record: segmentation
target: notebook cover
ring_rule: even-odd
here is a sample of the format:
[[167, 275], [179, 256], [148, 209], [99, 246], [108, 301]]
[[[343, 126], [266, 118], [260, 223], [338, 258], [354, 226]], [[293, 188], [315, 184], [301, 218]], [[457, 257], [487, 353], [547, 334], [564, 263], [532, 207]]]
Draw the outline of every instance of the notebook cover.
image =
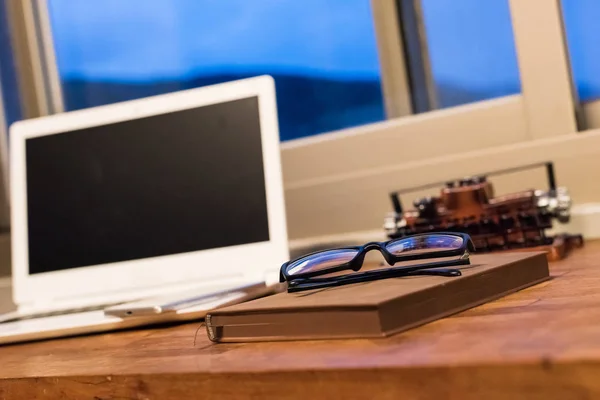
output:
[[462, 277], [421, 276], [387, 279], [336, 287], [291, 293], [286, 292], [209, 312], [205, 320], [209, 338], [215, 342], [232, 342], [384, 337], [470, 308], [549, 279], [548, 263], [545, 252], [471, 255], [471, 265], [461, 267]]

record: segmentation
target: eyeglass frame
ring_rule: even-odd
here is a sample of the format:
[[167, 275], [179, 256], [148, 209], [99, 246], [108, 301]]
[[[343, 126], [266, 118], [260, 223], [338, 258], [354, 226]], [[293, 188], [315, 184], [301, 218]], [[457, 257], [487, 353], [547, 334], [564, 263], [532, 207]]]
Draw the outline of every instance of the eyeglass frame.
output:
[[[361, 246], [351, 246], [321, 250], [310, 253], [286, 262], [281, 266], [279, 279], [281, 283], [287, 282], [289, 292], [336, 286], [394, 277], [412, 276], [422, 274], [448, 276], [461, 276], [460, 270], [449, 269], [434, 271], [426, 271], [431, 269], [466, 265], [470, 265], [470, 252], [475, 251], [474, 243], [468, 234], [459, 232], [431, 232], [411, 235], [382, 242], [369, 242]], [[404, 240], [437, 235], [452, 236], [463, 239], [462, 245], [456, 249], [426, 252], [418, 254], [393, 255], [386, 247], [390, 244]], [[287, 267], [305, 258], [321, 253], [337, 250], [354, 250], [358, 253], [348, 262], [333, 267], [306, 273], [291, 275], [287, 273]], [[390, 267], [373, 271], [365, 271], [358, 274], [363, 265], [367, 252], [378, 249]], [[460, 256], [457, 260], [438, 261], [408, 266], [393, 267], [398, 262], [426, 259], [451, 257]], [[310, 279], [317, 276], [325, 275], [346, 270], [358, 273], [326, 278]]]

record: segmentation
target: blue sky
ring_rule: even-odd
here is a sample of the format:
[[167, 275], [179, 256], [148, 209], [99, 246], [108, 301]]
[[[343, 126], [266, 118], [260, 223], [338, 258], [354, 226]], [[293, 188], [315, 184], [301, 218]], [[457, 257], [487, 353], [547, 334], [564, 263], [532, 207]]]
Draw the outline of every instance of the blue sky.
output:
[[85, 77], [91, 79], [139, 80], [180, 78], [217, 71], [264, 70], [283, 72], [289, 71], [328, 76], [350, 76], [354, 78], [377, 79], [379, 71], [369, 0], [125, 0], [51, 0], [50, 5], [60, 72], [63, 77]]
[[421, 0], [432, 69], [436, 81], [476, 90], [486, 91], [498, 87], [507, 89], [507, 93], [520, 91], [520, 84], [508, 0]]
[[[49, 0], [60, 73], [63, 78], [121, 81], [147, 81], [181, 79], [220, 72], [290, 73], [346, 79], [379, 79], [379, 69], [369, 0]], [[436, 82], [471, 91], [501, 95], [519, 92], [520, 85], [509, 11], [508, 0], [422, 0], [433, 73]], [[600, 95], [600, 54], [596, 32], [600, 14], [600, 0], [563, 0], [566, 27], [575, 77], [584, 99]]]
[[572, 66], [573, 75], [579, 89], [579, 95], [582, 100], [596, 99], [600, 97], [600, 40], [598, 34], [600, 19], [600, 0], [562, 0], [564, 15], [564, 21]]

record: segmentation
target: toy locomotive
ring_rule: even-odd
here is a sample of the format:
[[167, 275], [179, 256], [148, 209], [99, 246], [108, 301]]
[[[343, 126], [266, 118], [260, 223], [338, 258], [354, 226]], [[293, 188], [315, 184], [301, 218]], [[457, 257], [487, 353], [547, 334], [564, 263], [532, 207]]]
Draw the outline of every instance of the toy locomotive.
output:
[[[440, 196], [415, 199], [413, 210], [403, 211], [400, 194], [433, 187], [441, 184], [430, 185], [390, 193], [394, 211], [386, 216], [383, 227], [390, 238], [397, 238], [413, 234], [444, 231], [468, 233], [473, 239], [477, 252], [484, 252], [502, 250], [546, 250], [550, 261], [562, 259], [571, 248], [583, 246], [583, 238], [579, 235], [560, 234], [553, 237], [547, 236], [546, 231], [551, 228], [553, 219], [563, 224], [568, 222], [570, 217], [571, 199], [566, 189], [556, 186], [554, 168], [552, 162], [547, 162], [460, 179], [449, 182], [441, 189]], [[547, 191], [539, 190], [529, 190], [495, 197], [492, 183], [487, 180], [488, 176], [512, 172], [545, 165], [549, 188]]]

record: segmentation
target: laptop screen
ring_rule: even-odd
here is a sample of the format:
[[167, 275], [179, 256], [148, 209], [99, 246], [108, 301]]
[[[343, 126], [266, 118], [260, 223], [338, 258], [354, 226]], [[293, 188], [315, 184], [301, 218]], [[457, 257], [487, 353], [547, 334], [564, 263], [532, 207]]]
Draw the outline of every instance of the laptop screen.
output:
[[30, 139], [26, 140], [26, 160], [29, 269], [32, 274], [259, 242], [269, 241], [269, 234], [259, 114], [258, 98], [252, 97], [219, 104]]

